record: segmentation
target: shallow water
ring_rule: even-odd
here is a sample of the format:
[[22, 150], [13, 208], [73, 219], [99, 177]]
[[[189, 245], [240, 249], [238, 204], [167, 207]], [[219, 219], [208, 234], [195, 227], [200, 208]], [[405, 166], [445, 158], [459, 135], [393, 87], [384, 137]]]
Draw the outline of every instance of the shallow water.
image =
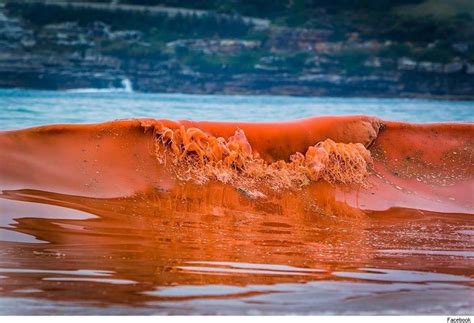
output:
[[[474, 214], [448, 214], [401, 208], [336, 217], [323, 213], [289, 214], [262, 201], [253, 211], [236, 210], [226, 199], [217, 200], [215, 191], [208, 191], [214, 208], [190, 208], [189, 197], [165, 201], [154, 194], [105, 199], [34, 190], [27, 187], [21, 190], [3, 191], [0, 197], [0, 314], [340, 314], [382, 313], [389, 314], [472, 314], [474, 306]], [[119, 93], [75, 93], [0, 90], [0, 129], [21, 128], [39, 124], [90, 122], [141, 116], [178, 119], [249, 120], [279, 120], [326, 114], [370, 114], [389, 119], [421, 122], [474, 120], [474, 103], [458, 102], [402, 100], [295, 98], [283, 97], [246, 97], [159, 95]]]

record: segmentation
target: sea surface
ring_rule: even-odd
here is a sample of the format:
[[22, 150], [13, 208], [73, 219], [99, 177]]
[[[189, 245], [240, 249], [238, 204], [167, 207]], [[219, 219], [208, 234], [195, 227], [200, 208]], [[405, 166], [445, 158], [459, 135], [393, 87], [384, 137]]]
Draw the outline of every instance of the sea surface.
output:
[[0, 90], [0, 130], [15, 129], [47, 124], [68, 123], [88, 123], [106, 121], [117, 119], [146, 117], [157, 118], [227, 121], [278, 121], [325, 115], [346, 115], [361, 114], [377, 116], [384, 119], [419, 123], [434, 122], [474, 122], [474, 101], [447, 101], [408, 99], [335, 98], [313, 98], [278, 96], [233, 96], [211, 95], [157, 94], [135, 93], [120, 89], [103, 90], [91, 89], [83, 89], [66, 92], [13, 90]]
[[[158, 201], [136, 198], [100, 199], [29, 190], [2, 192], [0, 196], [0, 314], [443, 314], [474, 314], [474, 214], [448, 214], [400, 208], [366, 214], [359, 218], [344, 217], [337, 219], [322, 216], [284, 216], [277, 210], [272, 213], [233, 213], [228, 210], [225, 215], [190, 212], [183, 201], [177, 201], [172, 213], [158, 212], [153, 207]], [[301, 98], [269, 96], [214, 96], [171, 94], [142, 94], [118, 89], [106, 90], [84, 89], [69, 92], [0, 90], [0, 131], [49, 124], [98, 122], [116, 119], [145, 117], [178, 119], [260, 121], [286, 120], [321, 115], [364, 114], [378, 116], [384, 119], [424, 123], [433, 122], [474, 122], [474, 102], [396, 99]]]

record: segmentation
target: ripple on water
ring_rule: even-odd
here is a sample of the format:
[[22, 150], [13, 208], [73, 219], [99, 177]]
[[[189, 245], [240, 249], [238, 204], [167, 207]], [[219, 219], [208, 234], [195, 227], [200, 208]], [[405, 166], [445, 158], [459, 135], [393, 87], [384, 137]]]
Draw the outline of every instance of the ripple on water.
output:
[[430, 272], [410, 271], [403, 270], [385, 269], [365, 268], [361, 268], [359, 272], [334, 272], [333, 275], [339, 277], [367, 280], [395, 282], [470, 282], [473, 280], [465, 276]]
[[399, 249], [392, 249], [390, 250], [379, 250], [379, 253], [384, 254], [390, 254], [401, 255], [405, 254], [412, 255], [417, 255], [440, 256], [444, 256], [459, 257], [470, 258], [474, 257], [474, 251], [448, 250], [431, 250], [411, 249], [407, 250]]
[[324, 272], [324, 270], [307, 268], [303, 268], [285, 265], [260, 264], [250, 263], [233, 262], [211, 261], [192, 261], [186, 263], [190, 265], [185, 266], [181, 265], [175, 267], [177, 269], [189, 272], [199, 273], [203, 274], [207, 273], [214, 274], [244, 274], [267, 275], [275, 275], [304, 276], [316, 273]]

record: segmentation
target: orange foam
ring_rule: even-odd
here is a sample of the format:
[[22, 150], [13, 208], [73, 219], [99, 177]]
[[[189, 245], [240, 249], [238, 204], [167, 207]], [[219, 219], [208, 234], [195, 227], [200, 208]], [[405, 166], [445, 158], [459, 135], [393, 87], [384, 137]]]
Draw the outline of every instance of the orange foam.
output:
[[[372, 162], [371, 154], [361, 143], [336, 143], [329, 138], [308, 148], [305, 154], [298, 152], [291, 155], [288, 162], [281, 160], [273, 162], [267, 162], [261, 158], [258, 152], [254, 152], [243, 130], [238, 128], [233, 135], [226, 139], [208, 134], [198, 128], [186, 128], [182, 125], [175, 129], [171, 129], [158, 122], [153, 128], [155, 139], [155, 151], [157, 159], [161, 164], [166, 165], [173, 171], [180, 180], [193, 181], [199, 184], [204, 184], [211, 180], [215, 180], [235, 186], [248, 192], [258, 192], [259, 188], [263, 186], [272, 190], [297, 189], [322, 179], [332, 183], [350, 183], [363, 184], [369, 173], [368, 169]], [[264, 195], [259, 191], [260, 196]]]

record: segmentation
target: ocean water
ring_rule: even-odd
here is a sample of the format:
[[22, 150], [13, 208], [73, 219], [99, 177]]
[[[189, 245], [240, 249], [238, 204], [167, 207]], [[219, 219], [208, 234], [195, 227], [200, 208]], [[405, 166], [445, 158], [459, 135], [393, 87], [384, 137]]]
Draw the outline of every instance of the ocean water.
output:
[[[343, 314], [424, 314], [465, 315], [474, 312], [474, 220], [472, 214], [446, 214], [413, 209], [393, 208], [353, 217], [349, 215], [337, 218], [321, 214], [288, 214], [263, 201], [254, 212], [235, 211], [221, 195], [225, 192], [203, 187], [202, 194], [214, 202], [212, 210], [195, 211], [185, 198], [168, 200], [159, 195], [139, 195], [111, 198], [103, 198], [37, 190], [26, 186], [12, 191], [0, 186], [0, 314]], [[368, 114], [391, 120], [418, 122], [474, 122], [474, 102], [458, 102], [398, 99], [376, 99], [304, 98], [265, 96], [217, 96], [133, 93], [130, 88], [106, 90], [83, 89], [69, 92], [0, 90], [0, 131], [56, 123], [90, 123], [124, 118], [145, 117], [179, 119], [260, 121], [287, 120], [319, 115]], [[197, 198], [194, 202], [200, 206], [202, 201]]]
[[158, 118], [227, 121], [278, 121], [325, 115], [346, 115], [361, 114], [377, 116], [384, 119], [421, 123], [432, 122], [474, 122], [474, 102], [407, 99], [338, 98], [310, 98], [279, 96], [232, 96], [210, 95], [157, 94], [134, 93], [128, 89], [108, 89], [104, 90], [86, 89], [67, 92], [18, 90], [0, 90], [0, 130], [14, 129], [47, 124], [68, 123], [90, 123], [116, 119], [146, 117]]

